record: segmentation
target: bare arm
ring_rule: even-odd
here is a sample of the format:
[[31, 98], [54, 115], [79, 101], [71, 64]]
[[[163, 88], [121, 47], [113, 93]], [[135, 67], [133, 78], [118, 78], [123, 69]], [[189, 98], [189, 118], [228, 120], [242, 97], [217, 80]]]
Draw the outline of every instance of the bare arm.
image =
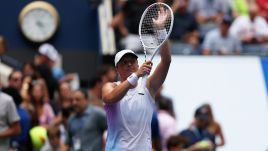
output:
[[155, 95], [157, 91], [164, 82], [166, 78], [169, 68], [171, 62], [171, 58], [170, 45], [168, 41], [164, 43], [160, 51], [161, 60], [160, 62], [157, 66], [155, 70], [151, 76], [149, 76], [147, 83], [147, 87], [149, 88], [150, 92], [152, 95], [153, 96]]
[[124, 20], [125, 16], [123, 12], [120, 12], [114, 16], [111, 22], [110, 26], [113, 28], [118, 28], [120, 32], [123, 36], [127, 36], [128, 34], [128, 30], [125, 25], [124, 22]]
[[9, 128], [2, 132], [0, 132], [0, 138], [5, 138], [13, 136], [18, 135], [21, 133], [21, 127], [19, 121], [12, 123]]
[[122, 98], [123, 98], [123, 97], [132, 86], [126, 79], [125, 81], [118, 85], [117, 85], [113, 83], [107, 83], [103, 86], [102, 90], [103, 98], [102, 98], [105, 103], [114, 103], [118, 101]]
[[218, 131], [220, 139], [221, 140], [219, 144], [216, 145], [218, 146], [224, 146], [225, 144], [225, 138], [224, 138], [222, 130], [220, 125], [218, 124], [217, 123], [218, 127]]
[[[135, 87], [126, 80], [117, 85], [114, 83], [107, 83], [103, 86], [102, 91], [102, 96], [103, 96], [102, 100], [106, 103], [114, 103], [122, 99], [129, 89]], [[144, 63], [143, 64], [135, 73], [138, 77], [141, 77], [145, 75], [145, 74], [149, 74], [152, 66], [152, 62], [150, 61], [148, 61]]]

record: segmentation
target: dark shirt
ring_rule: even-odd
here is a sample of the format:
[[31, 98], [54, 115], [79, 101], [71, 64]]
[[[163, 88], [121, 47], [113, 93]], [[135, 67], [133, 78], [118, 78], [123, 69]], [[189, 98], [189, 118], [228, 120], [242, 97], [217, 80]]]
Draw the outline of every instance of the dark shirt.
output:
[[[212, 134], [207, 131], [206, 129], [204, 130], [199, 129], [195, 127], [193, 127], [182, 131], [179, 135], [186, 138], [187, 139], [187, 143], [185, 147], [187, 148], [191, 146], [200, 141], [205, 140], [210, 140], [214, 145], [215, 147], [215, 135]], [[206, 151], [205, 149], [204, 151]], [[214, 149], [215, 151], [215, 148]]]
[[180, 38], [182, 38], [187, 34], [196, 30], [198, 30], [198, 25], [195, 19], [194, 15], [188, 12], [182, 13], [176, 12], [174, 15], [174, 22], [173, 29], [171, 33], [170, 38], [173, 40], [183, 40]]
[[56, 80], [53, 76], [52, 71], [47, 65], [39, 65], [36, 67], [38, 72], [39, 72], [41, 76], [45, 81], [47, 85], [50, 99], [52, 100], [54, 97], [54, 93], [57, 87], [57, 83], [58, 84]]
[[20, 117], [21, 132], [20, 135], [12, 137], [10, 141], [11, 145], [11, 147], [14, 147], [21, 151], [24, 151], [29, 150], [30, 146], [29, 145], [30, 141], [29, 136], [29, 131], [31, 127], [31, 121], [30, 116], [26, 110], [22, 108], [17, 106], [17, 111]]
[[154, 0], [128, 0], [124, 6], [123, 7], [123, 12], [125, 16], [125, 23], [127, 28], [129, 32], [130, 33], [134, 34], [138, 34], [139, 24], [139, 22], [144, 11], [149, 5], [154, 3], [156, 1]]
[[101, 151], [102, 147], [102, 137], [104, 132], [107, 128], [106, 117], [104, 110], [101, 109], [97, 107], [89, 106], [82, 115], [76, 115], [76, 114], [71, 116], [68, 121], [68, 136], [66, 142], [69, 146], [70, 144], [73, 149], [76, 143], [74, 141], [80, 140], [79, 141], [81, 146], [81, 150], [84, 151]]

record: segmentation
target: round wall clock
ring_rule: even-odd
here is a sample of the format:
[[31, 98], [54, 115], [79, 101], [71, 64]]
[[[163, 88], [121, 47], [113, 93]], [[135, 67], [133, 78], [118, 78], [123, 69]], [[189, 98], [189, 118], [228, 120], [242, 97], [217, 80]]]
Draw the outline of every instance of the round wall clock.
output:
[[24, 36], [29, 40], [33, 42], [44, 42], [51, 38], [55, 33], [59, 24], [59, 16], [57, 10], [50, 4], [46, 2], [42, 1], [34, 1], [25, 6], [21, 11], [19, 15], [19, 22], [20, 28]]

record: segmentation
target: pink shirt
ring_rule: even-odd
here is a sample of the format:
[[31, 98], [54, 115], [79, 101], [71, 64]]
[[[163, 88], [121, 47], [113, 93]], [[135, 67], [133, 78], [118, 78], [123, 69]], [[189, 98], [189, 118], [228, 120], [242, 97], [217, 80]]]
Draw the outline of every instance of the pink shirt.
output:
[[163, 151], [167, 151], [166, 144], [167, 139], [171, 136], [173, 135], [177, 135], [176, 121], [175, 118], [170, 115], [167, 111], [161, 110], [159, 111], [158, 112], [158, 117], [160, 130], [162, 146], [163, 147]]
[[55, 115], [51, 106], [49, 105], [51, 104], [45, 103], [43, 107], [43, 113], [40, 117], [39, 115], [39, 123], [42, 127], [43, 126], [50, 124], [50, 122], [54, 119]]

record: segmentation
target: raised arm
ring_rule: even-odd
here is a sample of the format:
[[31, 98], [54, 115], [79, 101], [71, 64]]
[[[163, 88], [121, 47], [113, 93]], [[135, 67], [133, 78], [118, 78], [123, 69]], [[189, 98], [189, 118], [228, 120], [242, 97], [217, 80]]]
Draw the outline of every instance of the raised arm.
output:
[[155, 95], [157, 91], [161, 86], [164, 82], [166, 78], [170, 66], [171, 60], [171, 54], [169, 41], [166, 41], [163, 45], [160, 51], [161, 60], [159, 64], [157, 66], [155, 70], [151, 76], [150, 75], [147, 82], [147, 86], [149, 90], [153, 97]]
[[[160, 52], [161, 60], [159, 64], [157, 66], [154, 72], [151, 76], [150, 75], [147, 82], [147, 86], [149, 90], [153, 97], [155, 95], [157, 91], [161, 86], [164, 82], [166, 78], [169, 68], [171, 62], [171, 58], [170, 45], [168, 41], [166, 41], [162, 46]], [[165, 9], [161, 7], [159, 12], [158, 13], [158, 17], [155, 19], [153, 19], [154, 26], [155, 26], [157, 30], [165, 30], [165, 24], [169, 16], [168, 12], [164, 10]]]

